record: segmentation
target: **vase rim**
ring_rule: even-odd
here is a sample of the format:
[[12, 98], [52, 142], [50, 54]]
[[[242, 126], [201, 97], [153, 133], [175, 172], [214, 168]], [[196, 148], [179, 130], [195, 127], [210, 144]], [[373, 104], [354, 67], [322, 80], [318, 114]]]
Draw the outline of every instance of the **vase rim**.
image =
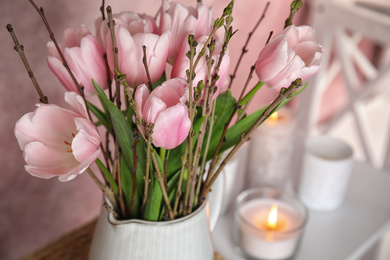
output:
[[115, 225], [128, 224], [132, 223], [136, 224], [155, 225], [165, 225], [176, 224], [187, 220], [193, 217], [198, 213], [203, 210], [203, 208], [207, 205], [209, 204], [208, 199], [206, 199], [196, 210], [189, 214], [183, 217], [178, 218], [178, 219], [163, 221], [152, 221], [140, 219], [126, 219], [122, 220], [116, 219], [113, 213], [112, 212], [108, 212], [108, 220], [110, 224]]

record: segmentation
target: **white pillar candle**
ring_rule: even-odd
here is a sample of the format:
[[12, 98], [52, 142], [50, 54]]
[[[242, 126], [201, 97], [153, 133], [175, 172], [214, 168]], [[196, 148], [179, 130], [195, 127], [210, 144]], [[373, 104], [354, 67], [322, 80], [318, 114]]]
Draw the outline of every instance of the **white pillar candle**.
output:
[[284, 107], [278, 110], [277, 117], [270, 117], [261, 125], [251, 137], [250, 146], [248, 172], [248, 187], [267, 186], [272, 186], [280, 188], [287, 184], [286, 179], [291, 159], [294, 137], [294, 130], [296, 125], [296, 121], [293, 116], [292, 111]]
[[[288, 195], [284, 195], [280, 198], [264, 197], [252, 197], [248, 200], [241, 198], [246, 195], [244, 191], [244, 195], [240, 195], [237, 202], [235, 215], [237, 228], [236, 239], [241, 249], [246, 256], [257, 259], [286, 259], [292, 256], [295, 252], [300, 238], [301, 232], [307, 220], [307, 213], [304, 207], [296, 200], [292, 197], [285, 198]], [[257, 189], [246, 191], [255, 195]], [[277, 213], [271, 213], [271, 209], [277, 207]]]

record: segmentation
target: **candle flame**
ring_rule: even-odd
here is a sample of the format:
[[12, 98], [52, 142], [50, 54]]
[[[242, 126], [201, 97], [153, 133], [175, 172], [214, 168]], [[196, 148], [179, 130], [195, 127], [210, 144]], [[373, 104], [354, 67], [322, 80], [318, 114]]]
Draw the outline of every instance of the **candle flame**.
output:
[[272, 206], [268, 217], [267, 226], [270, 229], [276, 229], [277, 223], [278, 212], [278, 208], [276, 204], [273, 204]]
[[273, 122], [277, 121], [278, 119], [278, 112], [276, 112], [272, 113], [269, 117], [269, 120]]

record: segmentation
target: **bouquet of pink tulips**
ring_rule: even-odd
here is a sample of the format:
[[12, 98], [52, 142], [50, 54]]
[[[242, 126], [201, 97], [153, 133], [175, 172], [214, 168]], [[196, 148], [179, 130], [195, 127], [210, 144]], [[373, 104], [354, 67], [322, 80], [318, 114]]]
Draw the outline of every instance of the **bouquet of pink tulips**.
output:
[[[233, 0], [227, 6], [220, 17], [213, 21], [211, 8], [201, 3], [194, 7], [185, 7], [179, 3], [163, 1], [161, 10], [157, 17], [129, 12], [113, 14], [110, 7], [102, 8], [102, 17], [96, 21], [96, 33], [91, 33], [86, 27], [65, 30], [64, 44], [57, 43], [42, 11], [30, 0], [43, 19], [52, 39], [47, 45], [49, 54], [47, 60], [50, 68], [67, 90], [65, 99], [69, 106], [65, 108], [49, 103], [36, 82], [26, 60], [23, 59], [40, 96], [40, 101], [35, 111], [24, 115], [16, 124], [15, 133], [26, 162], [25, 170], [33, 176], [47, 179], [57, 176], [60, 181], [69, 181], [86, 171], [102, 190], [108, 202], [107, 208], [119, 218], [138, 218], [156, 221], [176, 218], [189, 214], [204, 201], [224, 166], [251, 134], [268, 116], [286, 103], [303, 89], [302, 82], [318, 72], [322, 47], [314, 41], [314, 31], [308, 26], [295, 26], [291, 24], [292, 18], [302, 3], [298, 0], [292, 1], [290, 17], [286, 20], [284, 32], [270, 39], [260, 53], [256, 64], [250, 68], [250, 78], [254, 72], [259, 76], [259, 83], [252, 87], [245, 85], [238, 100], [231, 95], [230, 86], [234, 77], [229, 78], [230, 63], [228, 45], [233, 34], [232, 17]], [[252, 97], [264, 84], [280, 92], [278, 97], [269, 105], [249, 115], [245, 111]], [[8, 25], [8, 29], [15, 42], [15, 48], [23, 58], [24, 53], [15, 36], [12, 26]], [[96, 94], [100, 103], [94, 104], [87, 100]], [[217, 30], [224, 30], [223, 40], [215, 36]], [[229, 153], [221, 160], [221, 153], [230, 148]]]

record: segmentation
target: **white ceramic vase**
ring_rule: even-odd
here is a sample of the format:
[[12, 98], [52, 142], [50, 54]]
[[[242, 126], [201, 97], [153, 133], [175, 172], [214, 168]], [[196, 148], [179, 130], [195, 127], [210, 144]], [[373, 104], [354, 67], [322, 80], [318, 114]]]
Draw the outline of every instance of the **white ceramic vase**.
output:
[[190, 215], [176, 220], [156, 222], [135, 219], [127, 220], [117, 220], [113, 215], [103, 208], [97, 223], [90, 251], [89, 260], [149, 260], [153, 259], [166, 260], [210, 260], [214, 259], [214, 252], [210, 233], [216, 224], [221, 208], [223, 196], [223, 180], [219, 178], [213, 187], [213, 191], [209, 199]]

